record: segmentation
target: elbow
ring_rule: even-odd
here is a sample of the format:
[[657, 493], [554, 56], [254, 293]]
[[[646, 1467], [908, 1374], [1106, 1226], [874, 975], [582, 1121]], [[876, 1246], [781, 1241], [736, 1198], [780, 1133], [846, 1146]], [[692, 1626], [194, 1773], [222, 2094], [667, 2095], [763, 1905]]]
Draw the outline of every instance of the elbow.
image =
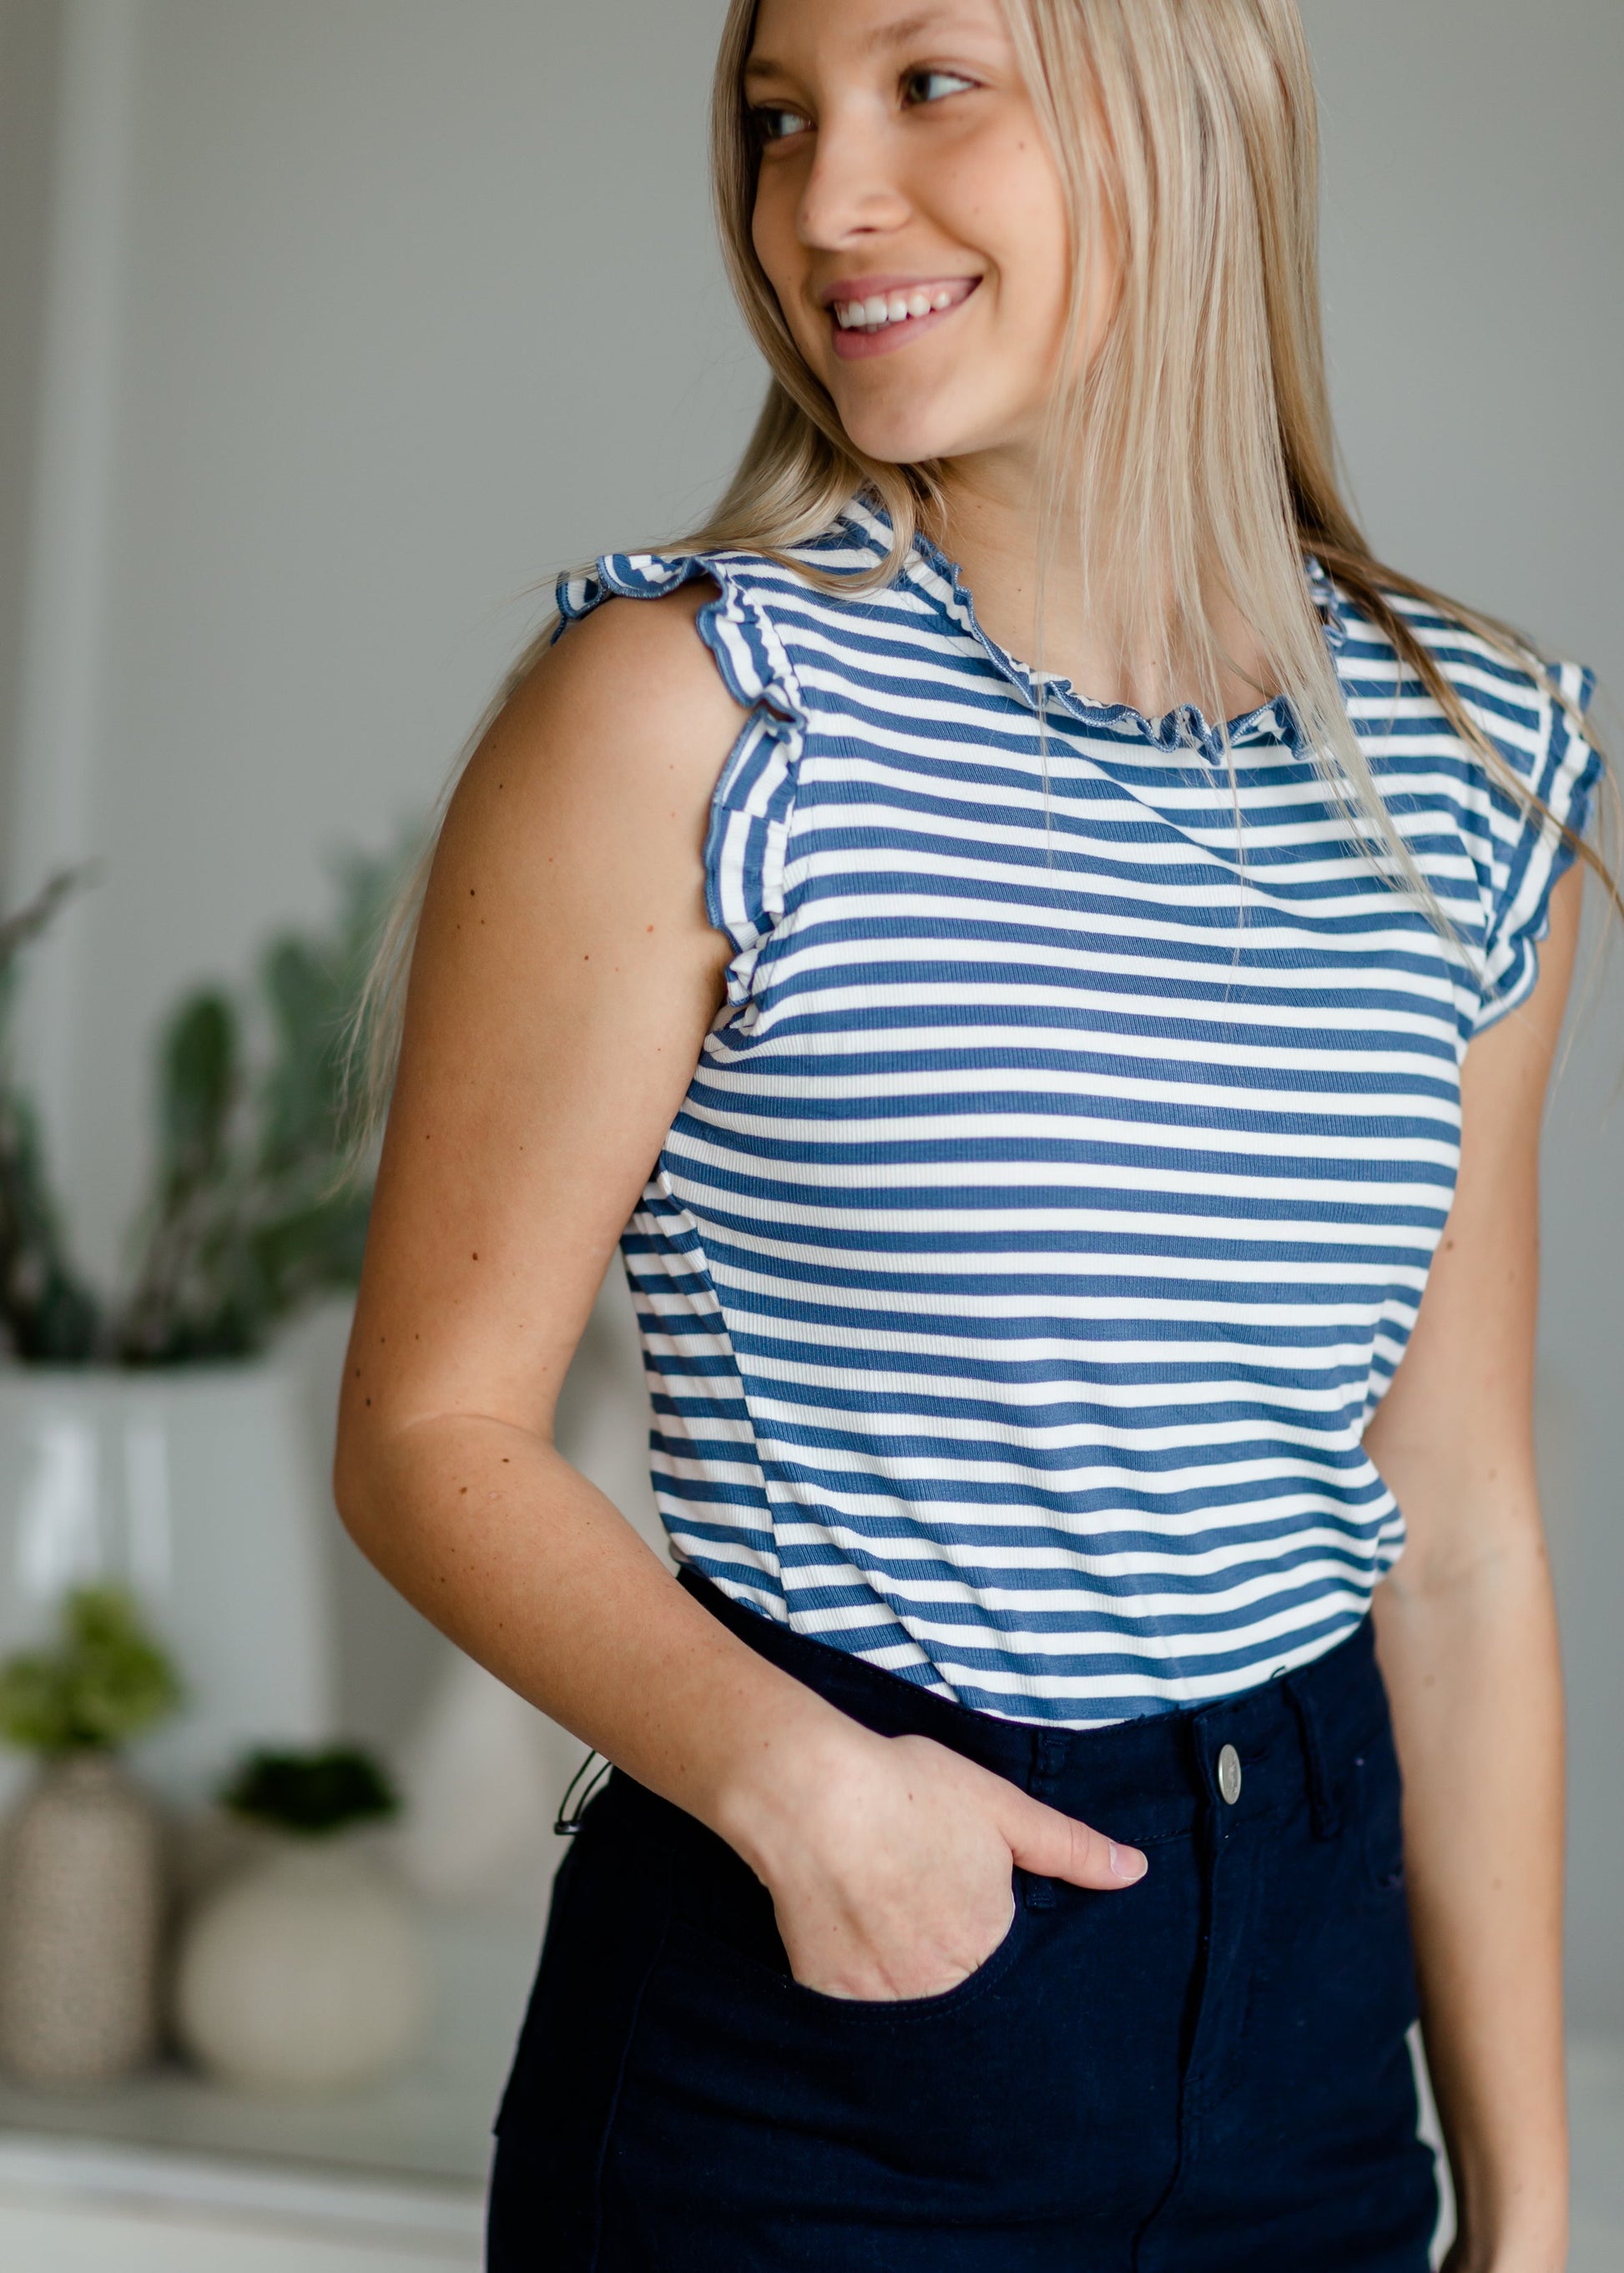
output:
[[377, 1563], [376, 1544], [379, 1534], [379, 1449], [370, 1432], [342, 1413], [330, 1480], [333, 1497], [339, 1518], [350, 1538], [369, 1560]]

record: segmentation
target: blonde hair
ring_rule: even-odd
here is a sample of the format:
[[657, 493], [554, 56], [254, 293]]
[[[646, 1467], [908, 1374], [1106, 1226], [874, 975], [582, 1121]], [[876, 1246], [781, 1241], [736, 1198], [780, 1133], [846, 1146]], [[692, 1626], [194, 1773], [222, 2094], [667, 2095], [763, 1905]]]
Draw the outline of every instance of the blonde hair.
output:
[[[1297, 0], [1001, 0], [1026, 83], [1060, 167], [1072, 228], [1071, 337], [1083, 338], [1095, 246], [1111, 244], [1120, 272], [1119, 296], [1097, 355], [1062, 378], [1051, 411], [1040, 524], [1039, 590], [1058, 550], [1070, 544], [1094, 589], [1106, 589], [1124, 659], [1188, 678], [1207, 716], [1222, 720], [1224, 652], [1213, 629], [1214, 601], [1222, 594], [1251, 629], [1273, 685], [1285, 695], [1344, 821], [1388, 881], [1412, 892], [1446, 938], [1454, 934], [1385, 804], [1353, 729], [1303, 566], [1310, 552], [1389, 642], [1499, 786], [1527, 813], [1555, 818], [1503, 758], [1394, 599], [1409, 596], [1477, 634], [1568, 705], [1539, 654], [1518, 632], [1379, 563], [1341, 493], [1323, 350], [1318, 259], [1319, 145], [1316, 93]], [[824, 530], [865, 491], [890, 519], [890, 552], [862, 577], [801, 574], [853, 596], [891, 583], [922, 533], [939, 534], [944, 500], [937, 469], [869, 460], [846, 437], [831, 396], [801, 356], [752, 244], [758, 146], [742, 90], [759, 0], [732, 0], [719, 50], [712, 108], [713, 185], [724, 254], [737, 300], [771, 374], [767, 400], [738, 470], [705, 524], [670, 549], [784, 554]], [[432, 844], [392, 916], [367, 991], [369, 1102], [380, 1117], [393, 1076], [408, 964]], [[494, 712], [553, 637], [551, 621], [521, 660]], [[1562, 825], [1564, 836], [1620, 897], [1606, 864]]]

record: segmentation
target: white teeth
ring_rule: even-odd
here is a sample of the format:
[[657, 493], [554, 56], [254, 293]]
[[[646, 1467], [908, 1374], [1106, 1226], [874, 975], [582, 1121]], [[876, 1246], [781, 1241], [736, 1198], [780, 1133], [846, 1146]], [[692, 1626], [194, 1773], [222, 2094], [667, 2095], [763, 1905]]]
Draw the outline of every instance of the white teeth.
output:
[[959, 296], [951, 287], [917, 287], [883, 296], [876, 294], [864, 299], [834, 303], [832, 311], [838, 326], [845, 329], [873, 330], [915, 319], [956, 305]]

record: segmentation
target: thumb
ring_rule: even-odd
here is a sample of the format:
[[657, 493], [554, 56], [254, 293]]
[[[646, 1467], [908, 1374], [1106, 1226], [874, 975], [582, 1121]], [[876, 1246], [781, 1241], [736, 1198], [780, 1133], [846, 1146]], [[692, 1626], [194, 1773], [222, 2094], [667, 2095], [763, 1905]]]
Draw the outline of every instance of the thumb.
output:
[[1147, 1872], [1147, 1858], [1139, 1849], [1113, 1842], [1096, 1830], [1020, 1792], [1011, 1790], [1009, 1815], [1002, 1825], [1015, 1863], [1034, 1875], [1097, 1890], [1117, 1890], [1138, 1882]]

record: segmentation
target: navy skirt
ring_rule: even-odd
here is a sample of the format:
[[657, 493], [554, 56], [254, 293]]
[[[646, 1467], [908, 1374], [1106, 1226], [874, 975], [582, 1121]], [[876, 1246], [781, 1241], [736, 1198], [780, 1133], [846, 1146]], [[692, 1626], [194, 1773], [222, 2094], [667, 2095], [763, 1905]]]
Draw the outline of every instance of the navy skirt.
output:
[[873, 1730], [929, 1736], [1149, 1856], [1148, 1877], [1125, 1892], [1090, 1892], [1019, 1875], [1009, 1936], [978, 1971], [944, 1996], [889, 2005], [832, 1999], [793, 1981], [766, 1892], [726, 1843], [620, 1774], [590, 1807], [559, 1877], [538, 1980], [498, 2123], [486, 2262], [497, 2273], [1425, 2273], [1437, 2214], [1433, 2157], [1417, 2138], [1417, 2100], [1407, 2036], [1417, 2007], [1403, 1881], [1398, 1766], [1369, 1625], [1315, 1664], [1233, 1700], [1095, 1731], [1049, 1730], [974, 1714], [755, 1616], [688, 1579], [699, 1599], [754, 1647]]

